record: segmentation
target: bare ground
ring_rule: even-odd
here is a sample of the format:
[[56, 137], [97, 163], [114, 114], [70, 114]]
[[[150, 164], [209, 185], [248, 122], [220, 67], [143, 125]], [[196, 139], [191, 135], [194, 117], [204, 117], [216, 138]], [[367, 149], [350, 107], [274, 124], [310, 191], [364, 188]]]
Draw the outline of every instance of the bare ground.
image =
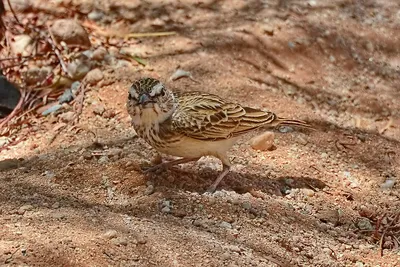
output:
[[[390, 236], [390, 219], [400, 212], [399, 185], [385, 189], [381, 186], [399, 178], [400, 130], [399, 52], [400, 42], [400, 2], [392, 1], [176, 1], [144, 1], [137, 7], [134, 1], [118, 1], [125, 11], [136, 14], [134, 21], [103, 26], [118, 32], [148, 32], [174, 30], [179, 34], [173, 36], [140, 39], [124, 49], [132, 49], [149, 63], [145, 66], [105, 70], [107, 82], [91, 88], [87, 95], [79, 131], [62, 133], [48, 146], [55, 120], [39, 119], [30, 132], [28, 139], [0, 155], [1, 159], [15, 159], [0, 162], [0, 265], [11, 266], [320, 266], [400, 266], [400, 252], [394, 234]], [[245, 138], [232, 149], [231, 158], [235, 166], [213, 195], [203, 195], [221, 168], [217, 159], [208, 158], [154, 175], [143, 175], [139, 166], [153, 163], [157, 153], [135, 136], [125, 109], [127, 90], [133, 80], [144, 75], [159, 78], [172, 88], [210, 92], [250, 106], [271, 109], [281, 116], [307, 120], [319, 130], [312, 132], [298, 131], [276, 135], [276, 150], [265, 152], [253, 151]], [[178, 68], [190, 71], [199, 84], [187, 78], [172, 82], [167, 79]], [[114, 118], [106, 118], [92, 113], [99, 103], [117, 114]], [[105, 3], [96, 6], [112, 18], [116, 11]], [[386, 218], [379, 228], [387, 231], [380, 242], [383, 232], [375, 231], [380, 218]], [[93, 8], [93, 3], [85, 2], [86, 7]], [[42, 8], [41, 15], [48, 16], [48, 12]], [[165, 23], [155, 22], [160, 17]]]

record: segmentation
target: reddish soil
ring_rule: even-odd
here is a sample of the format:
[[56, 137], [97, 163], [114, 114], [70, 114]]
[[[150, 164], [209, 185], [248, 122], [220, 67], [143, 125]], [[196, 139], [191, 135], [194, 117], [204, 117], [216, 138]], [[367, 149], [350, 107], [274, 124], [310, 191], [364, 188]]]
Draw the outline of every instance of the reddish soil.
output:
[[[54, 130], [60, 122], [57, 118], [41, 118], [18, 134], [29, 138], [0, 154], [0, 211], [0, 266], [327, 266], [400, 266], [399, 233], [391, 230], [390, 222], [400, 211], [400, 188], [398, 182], [400, 167], [400, 50], [400, 3], [394, 0], [272, 1], [117, 1], [124, 11], [135, 14], [135, 20], [120, 19], [122, 15], [105, 3], [96, 4], [110, 23], [97, 23], [114, 33], [176, 31], [176, 35], [162, 37], [140, 38], [127, 42], [124, 48], [143, 58], [148, 64], [122, 68], [102, 67], [106, 78], [98, 85], [88, 88], [79, 127], [70, 132], [62, 131], [49, 146]], [[196, 90], [217, 94], [224, 98], [254, 107], [269, 109], [281, 116], [305, 120], [316, 127], [318, 131], [298, 131], [276, 134], [276, 150], [264, 152], [252, 150], [248, 144], [249, 137], [245, 137], [232, 149], [230, 157], [235, 166], [213, 195], [203, 194], [221, 170], [220, 162], [213, 158], [202, 159], [197, 163], [188, 163], [159, 174], [145, 175], [139, 168], [157, 162], [157, 153], [135, 135], [125, 108], [128, 88], [133, 80], [142, 76], [150, 76], [161, 79], [171, 88], [190, 91]], [[189, 71], [199, 83], [185, 77], [173, 82], [168, 79], [178, 68]], [[79, 8], [94, 9], [92, 1], [72, 1]], [[38, 16], [61, 16], [45, 10], [37, 1]], [[119, 35], [103, 46], [108, 48], [124, 39]], [[92, 113], [100, 105], [105, 106], [103, 117]], [[374, 231], [380, 218], [384, 218], [380, 225], [382, 231]], [[385, 186], [394, 180], [395, 186]]]

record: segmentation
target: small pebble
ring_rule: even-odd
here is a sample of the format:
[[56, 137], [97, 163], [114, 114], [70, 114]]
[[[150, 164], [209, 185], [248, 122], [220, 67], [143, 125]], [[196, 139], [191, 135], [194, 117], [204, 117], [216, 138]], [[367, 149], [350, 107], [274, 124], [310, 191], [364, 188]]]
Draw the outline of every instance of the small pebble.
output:
[[50, 206], [54, 209], [58, 209], [60, 207], [60, 203], [58, 202], [56, 202], [52, 204], [54, 205]]
[[137, 243], [140, 244], [146, 244], [147, 242], [147, 241], [144, 237], [140, 237], [139, 239], [138, 237]]
[[171, 201], [167, 200], [165, 200], [162, 202], [162, 206], [172, 207], [171, 206]]
[[149, 195], [153, 194], [155, 190], [154, 186], [150, 184], [150, 185], [147, 186], [144, 192], [144, 195]]
[[93, 52], [92, 50], [86, 50], [81, 53], [88, 58], [92, 58]]
[[128, 242], [126, 238], [122, 237], [118, 238], [112, 239], [112, 243], [118, 246], [127, 246], [128, 244]]
[[266, 132], [262, 134], [251, 139], [250, 141], [250, 145], [254, 150], [269, 151], [273, 150], [274, 146], [274, 140], [275, 136], [273, 132]]
[[88, 72], [85, 79], [86, 79], [87, 83], [91, 84], [89, 85], [94, 85], [96, 84], [104, 78], [104, 74], [103, 73], [100, 69], [96, 68]]
[[94, 60], [100, 61], [104, 60], [105, 57], [108, 53], [106, 49], [107, 48], [101, 47], [97, 48], [93, 53], [92, 58]]
[[228, 248], [233, 252], [235, 252], [239, 253], [241, 250], [238, 246], [232, 245]]
[[394, 179], [388, 179], [386, 180], [385, 181], [385, 182], [381, 184], [381, 189], [386, 190], [392, 189], [396, 182]]
[[107, 232], [103, 234], [103, 238], [107, 239], [111, 239], [116, 238], [118, 233], [117, 232], [116, 230], [108, 230]]
[[24, 205], [19, 208], [17, 212], [17, 214], [22, 215], [27, 211], [29, 211], [33, 209], [34, 207], [32, 205], [28, 204], [26, 205]]
[[63, 107], [63, 106], [59, 104], [55, 104], [57, 105], [54, 105], [50, 107], [44, 111], [42, 113], [43, 116], [46, 116], [57, 111]]
[[105, 164], [109, 162], [109, 159], [107, 155], [103, 155], [105, 156], [101, 156], [98, 160], [98, 163], [101, 164]]
[[223, 221], [220, 223], [220, 227], [223, 228], [228, 229], [232, 229], [232, 224], [231, 224], [227, 222]]
[[168, 206], [166, 206], [162, 208], [161, 211], [163, 213], [170, 213], [171, 211], [170, 207]]
[[104, 16], [104, 13], [100, 11], [96, 10], [95, 10], [91, 12], [87, 15], [89, 20], [98, 21], [102, 20]]
[[231, 254], [228, 252], [224, 252], [221, 256], [221, 258], [223, 261], [228, 260], [231, 258]]
[[180, 218], [184, 218], [187, 214], [185, 211], [181, 210], [174, 210], [172, 214], [174, 216]]
[[308, 143], [308, 141], [305, 136], [306, 135], [302, 136], [304, 135], [299, 135], [297, 138], [298, 143], [300, 143], [302, 145], [307, 145]]
[[76, 81], [72, 83], [71, 86], [71, 90], [74, 95], [77, 91], [81, 83], [78, 81]]
[[197, 219], [193, 221], [193, 225], [197, 227], [205, 227], [206, 225], [205, 221], [202, 219]]
[[64, 113], [63, 113], [58, 116], [61, 120], [61, 121], [65, 122], [69, 122], [73, 120], [75, 117], [75, 112], [71, 111], [69, 111]]
[[283, 133], [287, 133], [295, 131], [294, 130], [292, 127], [288, 126], [282, 126], [280, 127], [279, 128], [279, 132]]
[[362, 217], [358, 220], [357, 225], [357, 227], [361, 230], [366, 230], [368, 231], [373, 230], [374, 227], [372, 225], [369, 219], [367, 218]]
[[196, 82], [199, 82], [195, 80], [190, 72], [180, 69], [177, 69], [170, 77], [170, 80], [173, 81], [177, 80], [183, 77], [187, 77], [192, 80]]
[[284, 180], [285, 184], [289, 186], [293, 186], [294, 182], [295, 181], [291, 178], [284, 178]]
[[74, 96], [72, 93], [71, 89], [69, 88], [67, 89], [66, 89], [62, 95], [58, 98], [59, 103], [61, 104], [69, 102], [73, 100]]
[[87, 75], [91, 69], [91, 63], [87, 57], [83, 54], [80, 54], [82, 55], [78, 58], [70, 62], [67, 66], [67, 70], [69, 75], [71, 79], [76, 80], [81, 79]]
[[105, 108], [104, 105], [100, 104], [98, 104], [94, 106], [93, 109], [93, 113], [97, 115], [101, 115], [100, 116], [105, 112]]
[[251, 203], [247, 201], [246, 201], [242, 203], [242, 207], [247, 210], [250, 210], [252, 207]]
[[306, 188], [302, 189], [302, 191], [305, 196], [312, 197], [316, 194], [315, 193], [312, 189], [311, 189]]

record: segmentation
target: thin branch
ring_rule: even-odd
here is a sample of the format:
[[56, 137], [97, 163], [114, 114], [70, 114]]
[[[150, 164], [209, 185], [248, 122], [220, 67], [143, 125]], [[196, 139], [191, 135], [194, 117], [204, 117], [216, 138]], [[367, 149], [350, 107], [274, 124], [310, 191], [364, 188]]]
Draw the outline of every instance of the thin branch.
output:
[[5, 61], [11, 61], [15, 60], [28, 59], [35, 60], [36, 58], [43, 57], [47, 57], [55, 52], [50, 52], [45, 54], [40, 54], [25, 56], [10, 57], [4, 58], [0, 58], [0, 62]]
[[9, 6], [10, 10], [14, 17], [14, 18], [18, 24], [22, 26], [22, 23], [21, 23], [16, 15], [16, 13], [14, 11], [10, 2], [10, 0], [7, 0], [7, 2]]
[[64, 72], [69, 76], [70, 76], [68, 70], [60, 52], [56, 45], [56, 44], [51, 33], [50, 34], [50, 29], [48, 25], [47, 26], [47, 27], [50, 37], [46, 37], [47, 42], [51, 45], [53, 50], [58, 58], [61, 66]]
[[76, 101], [74, 105], [74, 108], [76, 112], [75, 117], [75, 122], [77, 123], [79, 122], [79, 118], [81, 114], [83, 109], [83, 105], [85, 96], [86, 86], [87, 85], [85, 79], [81, 82], [81, 83], [78, 89], [78, 92], [80, 94], [76, 97]]

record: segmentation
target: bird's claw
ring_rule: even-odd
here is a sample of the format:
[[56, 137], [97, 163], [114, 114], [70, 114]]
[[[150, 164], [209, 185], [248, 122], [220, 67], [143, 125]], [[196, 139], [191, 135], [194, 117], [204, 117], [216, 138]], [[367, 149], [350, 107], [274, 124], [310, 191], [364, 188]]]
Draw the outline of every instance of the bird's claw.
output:
[[166, 169], [166, 168], [165, 164], [161, 163], [159, 164], [154, 166], [148, 167], [146, 167], [142, 168], [144, 174], [145, 173], [155, 172], [157, 171]]

